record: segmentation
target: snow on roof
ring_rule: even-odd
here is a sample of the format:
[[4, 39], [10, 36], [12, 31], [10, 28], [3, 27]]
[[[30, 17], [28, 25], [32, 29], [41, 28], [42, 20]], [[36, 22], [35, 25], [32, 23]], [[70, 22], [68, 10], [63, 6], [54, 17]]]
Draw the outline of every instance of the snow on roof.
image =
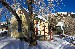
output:
[[67, 12], [58, 12], [56, 13], [61, 14], [62, 13], [63, 14], [67, 14]]
[[39, 15], [37, 16], [35, 16], [43, 20], [48, 21], [46, 19]]
[[75, 14], [73, 11], [71, 14]]
[[55, 15], [57, 14], [55, 13], [50, 13]]
[[64, 22], [57, 22], [59, 23], [55, 26], [64, 26]]

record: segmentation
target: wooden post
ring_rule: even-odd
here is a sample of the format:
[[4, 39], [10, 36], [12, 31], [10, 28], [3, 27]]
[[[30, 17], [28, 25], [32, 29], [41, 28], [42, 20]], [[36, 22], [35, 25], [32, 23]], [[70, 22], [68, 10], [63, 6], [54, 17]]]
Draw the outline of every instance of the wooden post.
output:
[[37, 39], [38, 31], [38, 26], [37, 28], [38, 21], [36, 21], [36, 37]]
[[44, 26], [44, 41], [45, 39], [45, 28], [46, 26], [44, 24], [43, 28]]
[[50, 31], [50, 40], [54, 39], [53, 38], [52, 35], [52, 31]]

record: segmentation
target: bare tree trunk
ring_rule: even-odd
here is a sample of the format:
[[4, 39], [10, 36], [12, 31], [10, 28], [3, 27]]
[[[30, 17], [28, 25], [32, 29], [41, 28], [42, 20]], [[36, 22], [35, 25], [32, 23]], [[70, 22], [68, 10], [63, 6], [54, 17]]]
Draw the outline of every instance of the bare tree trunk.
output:
[[18, 32], [22, 32], [22, 21], [18, 21]]
[[30, 15], [30, 33], [31, 31], [30, 43], [31, 46], [34, 45], [38, 44], [37, 43], [35, 36], [34, 27], [34, 21], [32, 17], [34, 16], [32, 16], [33, 14], [33, 8], [32, 3], [33, 5], [34, 0], [27, 0], [29, 13]]

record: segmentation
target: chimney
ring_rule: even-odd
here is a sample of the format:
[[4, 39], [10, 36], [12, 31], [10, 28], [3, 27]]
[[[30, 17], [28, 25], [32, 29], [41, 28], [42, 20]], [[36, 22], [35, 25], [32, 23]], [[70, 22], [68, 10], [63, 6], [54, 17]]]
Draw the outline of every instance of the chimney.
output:
[[67, 16], [71, 16], [71, 12], [67, 12]]

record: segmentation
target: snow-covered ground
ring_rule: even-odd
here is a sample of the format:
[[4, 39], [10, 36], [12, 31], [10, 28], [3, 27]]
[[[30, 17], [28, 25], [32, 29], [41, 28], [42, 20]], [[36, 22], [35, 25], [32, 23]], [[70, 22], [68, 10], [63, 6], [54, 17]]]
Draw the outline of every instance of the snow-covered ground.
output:
[[21, 41], [18, 39], [16, 39], [8, 37], [7, 38], [5, 37], [1, 38], [0, 39], [0, 49], [75, 49], [75, 46], [71, 46], [69, 42], [68, 44], [68, 42], [56, 37], [55, 36], [55, 40], [49, 41], [37, 41], [38, 44], [35, 46], [29, 46], [29, 44], [23, 41]]

